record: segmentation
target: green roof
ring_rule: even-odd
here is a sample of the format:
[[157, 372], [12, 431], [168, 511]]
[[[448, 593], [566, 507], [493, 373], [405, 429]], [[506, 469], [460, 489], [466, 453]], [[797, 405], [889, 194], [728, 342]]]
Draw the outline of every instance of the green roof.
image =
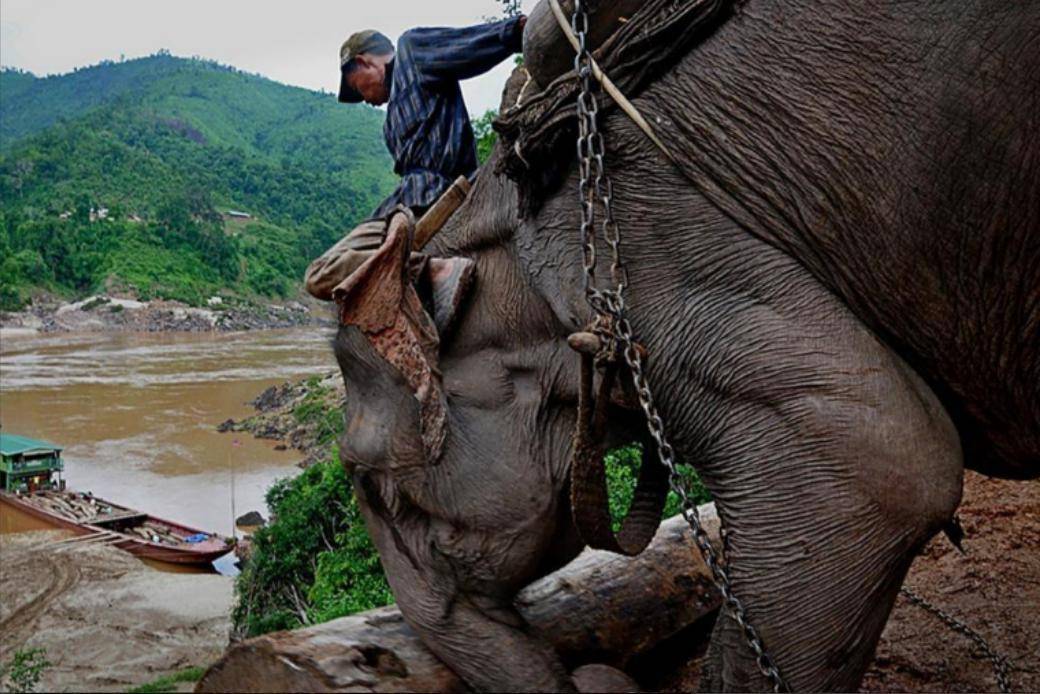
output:
[[0, 433], [0, 454], [5, 456], [22, 455], [32, 453], [55, 452], [60, 452], [63, 448], [47, 442], [11, 434]]

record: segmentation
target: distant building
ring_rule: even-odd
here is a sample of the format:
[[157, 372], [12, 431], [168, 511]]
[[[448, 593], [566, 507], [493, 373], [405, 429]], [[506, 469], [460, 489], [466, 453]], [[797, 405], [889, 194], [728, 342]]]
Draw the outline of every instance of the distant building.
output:
[[62, 448], [46, 442], [10, 434], [0, 433], [0, 491], [15, 492], [30, 492], [49, 489], [64, 489], [64, 482], [61, 477], [64, 466], [61, 456]]
[[226, 214], [229, 217], [239, 219], [250, 219], [252, 218], [251, 214], [243, 211], [233, 210], [228, 210]]

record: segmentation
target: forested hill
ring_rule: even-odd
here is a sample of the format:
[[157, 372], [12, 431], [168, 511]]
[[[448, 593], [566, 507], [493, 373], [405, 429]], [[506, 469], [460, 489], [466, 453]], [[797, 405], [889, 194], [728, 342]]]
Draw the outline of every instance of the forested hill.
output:
[[0, 73], [0, 309], [11, 310], [40, 288], [72, 296], [103, 289], [125, 291], [144, 298], [163, 297], [198, 303], [218, 292], [277, 297], [293, 296], [307, 262], [372, 210], [396, 183], [382, 137], [383, 113], [363, 105], [340, 105], [334, 96], [291, 87], [210, 62], [160, 55], [84, 68], [65, 75], [42, 78], [10, 69]]

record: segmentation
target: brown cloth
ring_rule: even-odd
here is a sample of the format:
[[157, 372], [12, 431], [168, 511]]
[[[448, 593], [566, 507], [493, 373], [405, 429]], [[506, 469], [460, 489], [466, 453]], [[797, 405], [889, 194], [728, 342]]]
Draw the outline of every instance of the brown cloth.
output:
[[[333, 290], [357, 269], [380, 248], [386, 238], [387, 222], [383, 219], [364, 221], [311, 263], [305, 274], [305, 287], [312, 296], [325, 301], [333, 301]], [[417, 270], [427, 258], [426, 254], [412, 253], [410, 259], [413, 270]]]
[[[576, 102], [580, 87], [576, 72], [572, 70], [555, 80], [542, 92], [527, 99], [521, 107], [508, 110], [494, 122], [494, 129], [501, 135], [503, 155], [495, 171], [507, 175], [520, 185], [520, 214], [525, 217], [535, 213], [545, 195], [560, 185], [569, 168], [560, 164], [574, 157], [577, 133]], [[734, 4], [734, 0], [647, 0], [643, 6], [592, 54], [603, 70], [627, 97], [633, 98], [660, 76], [719, 24]], [[595, 94], [601, 114], [616, 107], [611, 98], [596, 88]]]
[[[310, 264], [305, 274], [306, 289], [312, 296], [325, 301], [338, 300], [347, 279], [382, 248], [386, 240], [388, 220], [379, 219], [363, 222]], [[411, 252], [408, 259], [410, 280], [417, 283], [419, 292], [426, 301], [430, 315], [437, 329], [443, 333], [453, 324], [474, 279], [475, 263], [469, 258], [432, 258], [425, 253]]]

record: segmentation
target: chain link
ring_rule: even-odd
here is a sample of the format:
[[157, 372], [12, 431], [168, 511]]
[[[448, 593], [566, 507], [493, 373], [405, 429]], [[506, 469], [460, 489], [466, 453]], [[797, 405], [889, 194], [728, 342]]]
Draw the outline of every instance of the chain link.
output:
[[904, 586], [900, 592], [909, 602], [932, 614], [939, 619], [952, 630], [965, 636], [977, 646], [986, 658], [990, 660], [993, 671], [999, 688], [1004, 694], [1008, 694], [1012, 691], [1009, 673], [1009, 662], [1007, 657], [996, 653], [982, 636], [973, 629], [936, 606], [932, 604], [910, 589]]
[[[774, 692], [789, 691], [775, 663], [766, 650], [757, 631], [748, 618], [746, 609], [734, 593], [729, 575], [705, 531], [696, 506], [679, 471], [674, 451], [667, 438], [627, 316], [624, 293], [629, 281], [621, 256], [621, 234], [613, 214], [613, 187], [604, 165], [605, 145], [597, 124], [598, 104], [592, 92], [591, 56], [587, 48], [588, 14], [581, 0], [576, 0], [570, 25], [580, 45], [574, 63], [580, 83], [577, 111], [579, 131], [577, 146], [579, 177], [578, 191], [581, 214], [580, 236], [583, 262], [585, 296], [592, 309], [609, 328], [605, 330], [610, 354], [622, 354], [631, 372], [636, 391], [661, 463], [669, 472], [669, 487], [681, 500], [681, 514], [692, 530], [695, 542], [722, 595], [725, 608], [741, 629], [762, 674], [769, 681]], [[599, 289], [596, 284], [595, 204], [598, 199], [603, 210], [601, 232], [611, 252], [611, 289]]]

